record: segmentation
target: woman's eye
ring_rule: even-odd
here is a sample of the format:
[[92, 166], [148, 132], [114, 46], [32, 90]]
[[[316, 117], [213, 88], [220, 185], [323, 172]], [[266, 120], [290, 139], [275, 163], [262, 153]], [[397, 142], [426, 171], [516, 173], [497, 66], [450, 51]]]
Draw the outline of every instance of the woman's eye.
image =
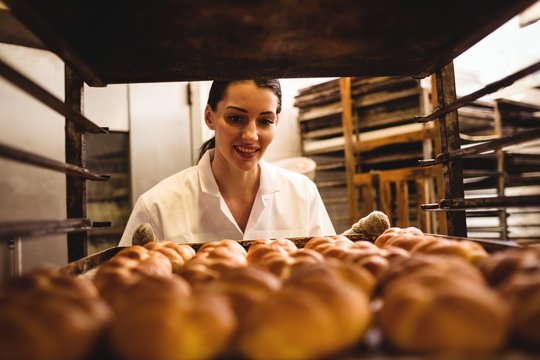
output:
[[259, 123], [265, 126], [269, 126], [273, 124], [274, 124], [274, 120], [268, 119], [261, 119], [260, 118]]
[[235, 124], [238, 123], [242, 122], [242, 117], [238, 116], [234, 116], [235, 115], [231, 116], [228, 116], [227, 118], [228, 122]]

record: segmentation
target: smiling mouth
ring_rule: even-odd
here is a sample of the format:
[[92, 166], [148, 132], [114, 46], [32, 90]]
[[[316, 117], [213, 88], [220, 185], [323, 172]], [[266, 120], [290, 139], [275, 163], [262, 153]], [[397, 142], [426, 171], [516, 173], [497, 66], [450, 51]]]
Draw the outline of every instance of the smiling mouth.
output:
[[251, 147], [237, 146], [233, 146], [235, 150], [241, 153], [246, 154], [252, 154], [257, 152], [261, 149], [259, 148]]

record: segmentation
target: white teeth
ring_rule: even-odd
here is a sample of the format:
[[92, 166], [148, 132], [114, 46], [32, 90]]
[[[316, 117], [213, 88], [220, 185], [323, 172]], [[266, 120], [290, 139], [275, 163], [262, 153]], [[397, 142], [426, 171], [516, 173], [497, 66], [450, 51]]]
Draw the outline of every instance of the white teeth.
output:
[[236, 149], [242, 152], [249, 153], [253, 153], [257, 151], [257, 149], [253, 148], [247, 148], [239, 146], [236, 146]]

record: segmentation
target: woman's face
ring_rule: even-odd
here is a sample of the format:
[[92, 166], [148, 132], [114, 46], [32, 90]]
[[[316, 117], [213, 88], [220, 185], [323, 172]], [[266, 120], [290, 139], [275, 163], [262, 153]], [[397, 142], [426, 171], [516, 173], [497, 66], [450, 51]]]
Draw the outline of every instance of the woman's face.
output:
[[249, 171], [254, 169], [272, 141], [275, 135], [278, 118], [276, 111], [278, 104], [278, 98], [270, 89], [257, 87], [253, 81], [231, 83], [228, 87], [224, 97], [218, 104], [214, 112], [208, 104], [205, 111], [205, 120], [210, 129], [215, 131], [216, 146], [214, 161], [224, 162], [229, 166], [242, 171]]

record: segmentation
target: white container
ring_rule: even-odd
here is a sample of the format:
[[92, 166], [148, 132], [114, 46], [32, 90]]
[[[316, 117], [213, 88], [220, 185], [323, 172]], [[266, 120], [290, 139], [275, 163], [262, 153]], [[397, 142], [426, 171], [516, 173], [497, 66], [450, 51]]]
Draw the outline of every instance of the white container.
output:
[[276, 161], [271, 164], [296, 172], [303, 174], [307, 176], [312, 180], [316, 179], [315, 178], [315, 174], [317, 165], [315, 161], [309, 158], [305, 157], [290, 157], [292, 158], [287, 158]]

